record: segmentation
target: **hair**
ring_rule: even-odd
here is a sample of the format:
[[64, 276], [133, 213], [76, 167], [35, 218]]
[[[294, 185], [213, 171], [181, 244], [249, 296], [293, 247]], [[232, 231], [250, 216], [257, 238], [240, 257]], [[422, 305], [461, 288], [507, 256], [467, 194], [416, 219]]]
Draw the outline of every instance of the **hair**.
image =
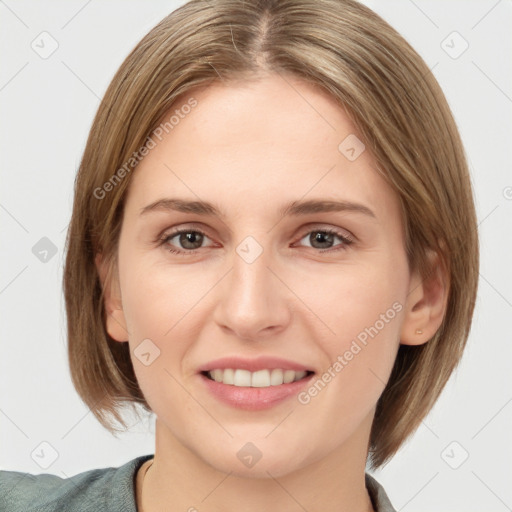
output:
[[353, 122], [378, 165], [378, 169], [399, 197], [404, 223], [405, 247], [410, 268], [418, 271], [425, 280], [434, 271], [427, 254], [435, 251], [450, 283], [446, 311], [440, 328], [428, 342], [418, 346], [400, 345], [388, 383], [378, 401], [367, 450], [372, 469], [385, 464], [414, 431], [433, 406], [460, 359], [468, 337], [477, 294], [479, 255], [476, 214], [466, 156], [457, 127], [442, 91], [427, 65], [406, 40], [378, 15], [355, 0], [192, 0], [172, 12], [147, 33], [128, 55], [112, 79], [94, 119], [75, 181], [73, 210], [66, 241], [66, 257], [63, 280], [66, 309], [70, 372], [77, 392], [103, 426], [115, 435], [114, 420], [127, 428], [119, 410], [122, 405], [139, 405], [151, 411], [137, 382], [127, 344], [112, 340], [106, 329], [103, 289], [94, 258], [100, 252], [108, 263], [108, 277], [115, 271], [125, 196], [133, 173], [126, 163], [134, 168], [150, 135], [181, 96], [214, 83], [247, 82], [272, 73], [296, 77], [320, 87], [339, 103]]

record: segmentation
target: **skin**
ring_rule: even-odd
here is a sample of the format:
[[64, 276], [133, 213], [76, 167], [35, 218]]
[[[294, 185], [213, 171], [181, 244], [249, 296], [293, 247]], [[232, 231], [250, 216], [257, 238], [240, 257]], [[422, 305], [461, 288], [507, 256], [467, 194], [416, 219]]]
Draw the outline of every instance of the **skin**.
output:
[[[400, 343], [413, 345], [427, 342], [440, 326], [446, 306], [447, 289], [439, 272], [426, 282], [408, 268], [398, 197], [377, 171], [369, 149], [351, 162], [337, 149], [341, 141], [357, 131], [342, 108], [321, 90], [296, 78], [269, 75], [255, 82], [219, 84], [193, 92], [198, 104], [143, 160], [134, 173], [125, 205], [116, 272], [108, 283], [101, 254], [95, 259], [106, 291], [107, 329], [113, 340], [129, 342], [138, 383], [156, 416], [155, 459], [141, 486], [144, 465], [137, 476], [137, 505], [146, 512], [169, 510], [249, 511], [278, 510], [373, 511], [364, 482], [367, 448], [375, 407], [389, 377]], [[348, 349], [356, 336], [395, 304], [401, 304], [401, 311], [306, 405], [292, 397], [266, 411], [243, 411], [220, 402], [207, 391], [196, 371], [199, 365], [220, 357], [235, 355], [254, 358], [262, 354], [284, 358], [305, 364], [320, 376]], [[278, 211], [289, 202], [304, 199], [350, 200], [370, 207], [376, 218], [354, 212], [326, 212], [283, 218]], [[164, 210], [140, 215], [141, 208], [165, 197], [210, 201], [225, 213], [225, 218]], [[174, 227], [200, 228], [207, 236], [195, 240], [195, 254], [172, 255], [167, 248], [189, 252], [178, 235], [159, 246], [158, 241]], [[255, 239], [264, 252], [250, 265], [235, 250], [248, 235]], [[160, 349], [160, 355], [147, 367], [132, 352], [147, 337]], [[251, 469], [240, 462], [236, 454], [250, 440], [263, 455]], [[339, 237], [315, 246], [315, 233], [329, 227], [353, 237], [353, 243], [345, 247]], [[186, 103], [187, 95], [176, 106]]]

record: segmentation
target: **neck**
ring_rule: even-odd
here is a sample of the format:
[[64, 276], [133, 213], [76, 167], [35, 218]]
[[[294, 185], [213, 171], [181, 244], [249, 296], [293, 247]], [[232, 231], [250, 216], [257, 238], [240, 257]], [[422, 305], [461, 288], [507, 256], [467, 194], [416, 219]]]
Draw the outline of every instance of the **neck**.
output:
[[[373, 512], [371, 501], [365, 486], [364, 476], [368, 442], [369, 429], [360, 429], [352, 438], [322, 458], [294, 471], [279, 476], [273, 471], [267, 471], [259, 478], [238, 474], [233, 471], [223, 472], [213, 467], [186, 447], [157, 419], [155, 457], [151, 464], [142, 466], [137, 482], [138, 492], [138, 510], [143, 512], [178, 511], [207, 508], [210, 512], [248, 512], [264, 510], [322, 510], [326, 512]], [[142, 481], [143, 474], [148, 467], [152, 468], [147, 473]]]

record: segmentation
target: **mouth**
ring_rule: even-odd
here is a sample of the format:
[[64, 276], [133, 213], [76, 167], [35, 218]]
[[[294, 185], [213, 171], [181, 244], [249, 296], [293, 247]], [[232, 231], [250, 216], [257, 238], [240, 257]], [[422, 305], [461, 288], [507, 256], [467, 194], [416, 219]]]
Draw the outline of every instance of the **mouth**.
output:
[[272, 357], [261, 357], [257, 359], [246, 359], [238, 357], [226, 357], [206, 364], [198, 369], [198, 374], [209, 397], [214, 398], [224, 404], [234, 408], [254, 411], [271, 408], [295, 396], [308, 385], [316, 372], [300, 364], [284, 359]]
[[273, 386], [279, 386], [296, 382], [311, 376], [315, 372], [308, 370], [293, 370], [277, 368], [271, 369], [264, 369], [252, 372], [246, 369], [234, 368], [218, 368], [200, 373], [206, 377], [213, 381], [227, 385], [239, 387], [266, 388]]

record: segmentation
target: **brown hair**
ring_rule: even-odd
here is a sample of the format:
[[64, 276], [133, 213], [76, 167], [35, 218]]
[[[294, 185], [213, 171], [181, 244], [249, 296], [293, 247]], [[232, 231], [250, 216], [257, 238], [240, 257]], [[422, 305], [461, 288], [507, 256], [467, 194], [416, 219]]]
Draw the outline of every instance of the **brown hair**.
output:
[[253, 80], [263, 73], [289, 74], [318, 85], [339, 102], [351, 118], [385, 177], [399, 196], [404, 217], [406, 250], [411, 269], [417, 269], [425, 279], [430, 271], [427, 258], [429, 249], [439, 253], [450, 283], [446, 314], [438, 331], [427, 343], [417, 346], [400, 345], [391, 376], [379, 400], [370, 437], [369, 455], [374, 468], [384, 464], [416, 428], [432, 407], [460, 359], [469, 334], [477, 292], [479, 259], [476, 216], [469, 173], [459, 133], [444, 95], [425, 62], [395, 30], [371, 10], [353, 0], [255, 0], [247, 3], [234, 0], [192, 0], [167, 16], [138, 43], [119, 68], [107, 90], [93, 122], [75, 182], [73, 211], [66, 242], [67, 250], [63, 281], [67, 316], [70, 372], [78, 393], [104, 427], [115, 433], [112, 418], [126, 427], [117, 407], [137, 403], [150, 410], [138, 385], [131, 362], [128, 343], [112, 341], [106, 330], [102, 287], [95, 264], [95, 255], [100, 252], [109, 263], [109, 273], [114, 271], [123, 212], [123, 203], [139, 150], [180, 95], [216, 81]]

